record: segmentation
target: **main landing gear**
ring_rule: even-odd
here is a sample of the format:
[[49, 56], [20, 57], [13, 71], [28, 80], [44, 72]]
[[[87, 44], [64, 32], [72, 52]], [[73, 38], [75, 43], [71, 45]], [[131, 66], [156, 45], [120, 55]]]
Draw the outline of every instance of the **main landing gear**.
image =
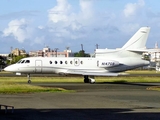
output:
[[94, 84], [95, 82], [94, 76], [93, 75], [90, 79], [87, 74], [86, 76], [85, 74], [84, 79], [84, 83], [89, 83]]
[[27, 74], [28, 80], [28, 84], [31, 84], [30, 75], [31, 74]]

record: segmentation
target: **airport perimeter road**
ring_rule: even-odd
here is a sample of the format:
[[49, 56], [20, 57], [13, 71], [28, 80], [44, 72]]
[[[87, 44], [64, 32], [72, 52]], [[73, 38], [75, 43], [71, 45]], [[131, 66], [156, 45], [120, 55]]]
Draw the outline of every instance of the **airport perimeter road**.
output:
[[57, 87], [59, 87], [77, 91], [78, 92], [64, 93], [38, 93], [28, 94], [6, 95], [0, 95], [0, 104], [12, 105], [16, 108], [13, 114], [9, 113], [5, 114], [3, 107], [0, 113], [0, 120], [59, 120], [160, 120], [160, 91], [154, 91], [146, 90], [146, 88], [160, 84], [152, 83], [124, 83], [126, 84], [106, 83], [87, 84], [81, 83], [53, 83], [49, 84], [33, 84], [35, 85]]

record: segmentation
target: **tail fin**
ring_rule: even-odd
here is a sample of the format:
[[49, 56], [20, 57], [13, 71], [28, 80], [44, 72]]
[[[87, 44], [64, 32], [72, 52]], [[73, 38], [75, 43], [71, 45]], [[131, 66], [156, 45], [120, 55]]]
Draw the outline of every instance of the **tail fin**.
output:
[[122, 48], [123, 49], [127, 50], [138, 49], [142, 49], [146, 47], [145, 44], [146, 46], [146, 42], [148, 38], [148, 35], [150, 31], [150, 27], [143, 27], [139, 29], [130, 39]]

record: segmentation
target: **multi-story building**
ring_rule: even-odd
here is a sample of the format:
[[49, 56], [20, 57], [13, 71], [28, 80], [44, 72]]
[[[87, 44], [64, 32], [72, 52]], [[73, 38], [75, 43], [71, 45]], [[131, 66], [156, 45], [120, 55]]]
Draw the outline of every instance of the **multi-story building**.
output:
[[57, 48], [53, 50], [52, 51], [49, 47], [45, 47], [44, 49], [43, 47], [43, 50], [34, 51], [30, 51], [29, 53], [29, 57], [30, 56], [34, 57], [32, 56], [37, 57], [73, 57], [74, 56], [74, 52], [73, 54], [71, 50], [65, 50], [61, 52], [59, 52]]
[[17, 56], [22, 55], [26, 55], [27, 54], [25, 50], [21, 49], [21, 50], [17, 48], [16, 48], [10, 52], [12, 53], [12, 54]]

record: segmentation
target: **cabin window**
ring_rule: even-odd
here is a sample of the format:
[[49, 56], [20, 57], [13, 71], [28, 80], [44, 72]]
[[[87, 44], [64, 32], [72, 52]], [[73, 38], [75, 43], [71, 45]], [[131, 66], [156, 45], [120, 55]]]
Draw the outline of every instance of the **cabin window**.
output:
[[72, 64], [72, 61], [70, 61], [70, 64]]
[[65, 61], [65, 64], [67, 64], [67, 61]]
[[79, 62], [82, 64], [83, 64], [83, 61]]
[[50, 64], [52, 64], [52, 61], [49, 61]]
[[30, 63], [30, 60], [26, 60], [25, 64], [26, 63]]
[[59, 62], [55, 61], [55, 65], [56, 64]]
[[62, 60], [61, 62], [60, 60], [60, 64], [63, 64]]

